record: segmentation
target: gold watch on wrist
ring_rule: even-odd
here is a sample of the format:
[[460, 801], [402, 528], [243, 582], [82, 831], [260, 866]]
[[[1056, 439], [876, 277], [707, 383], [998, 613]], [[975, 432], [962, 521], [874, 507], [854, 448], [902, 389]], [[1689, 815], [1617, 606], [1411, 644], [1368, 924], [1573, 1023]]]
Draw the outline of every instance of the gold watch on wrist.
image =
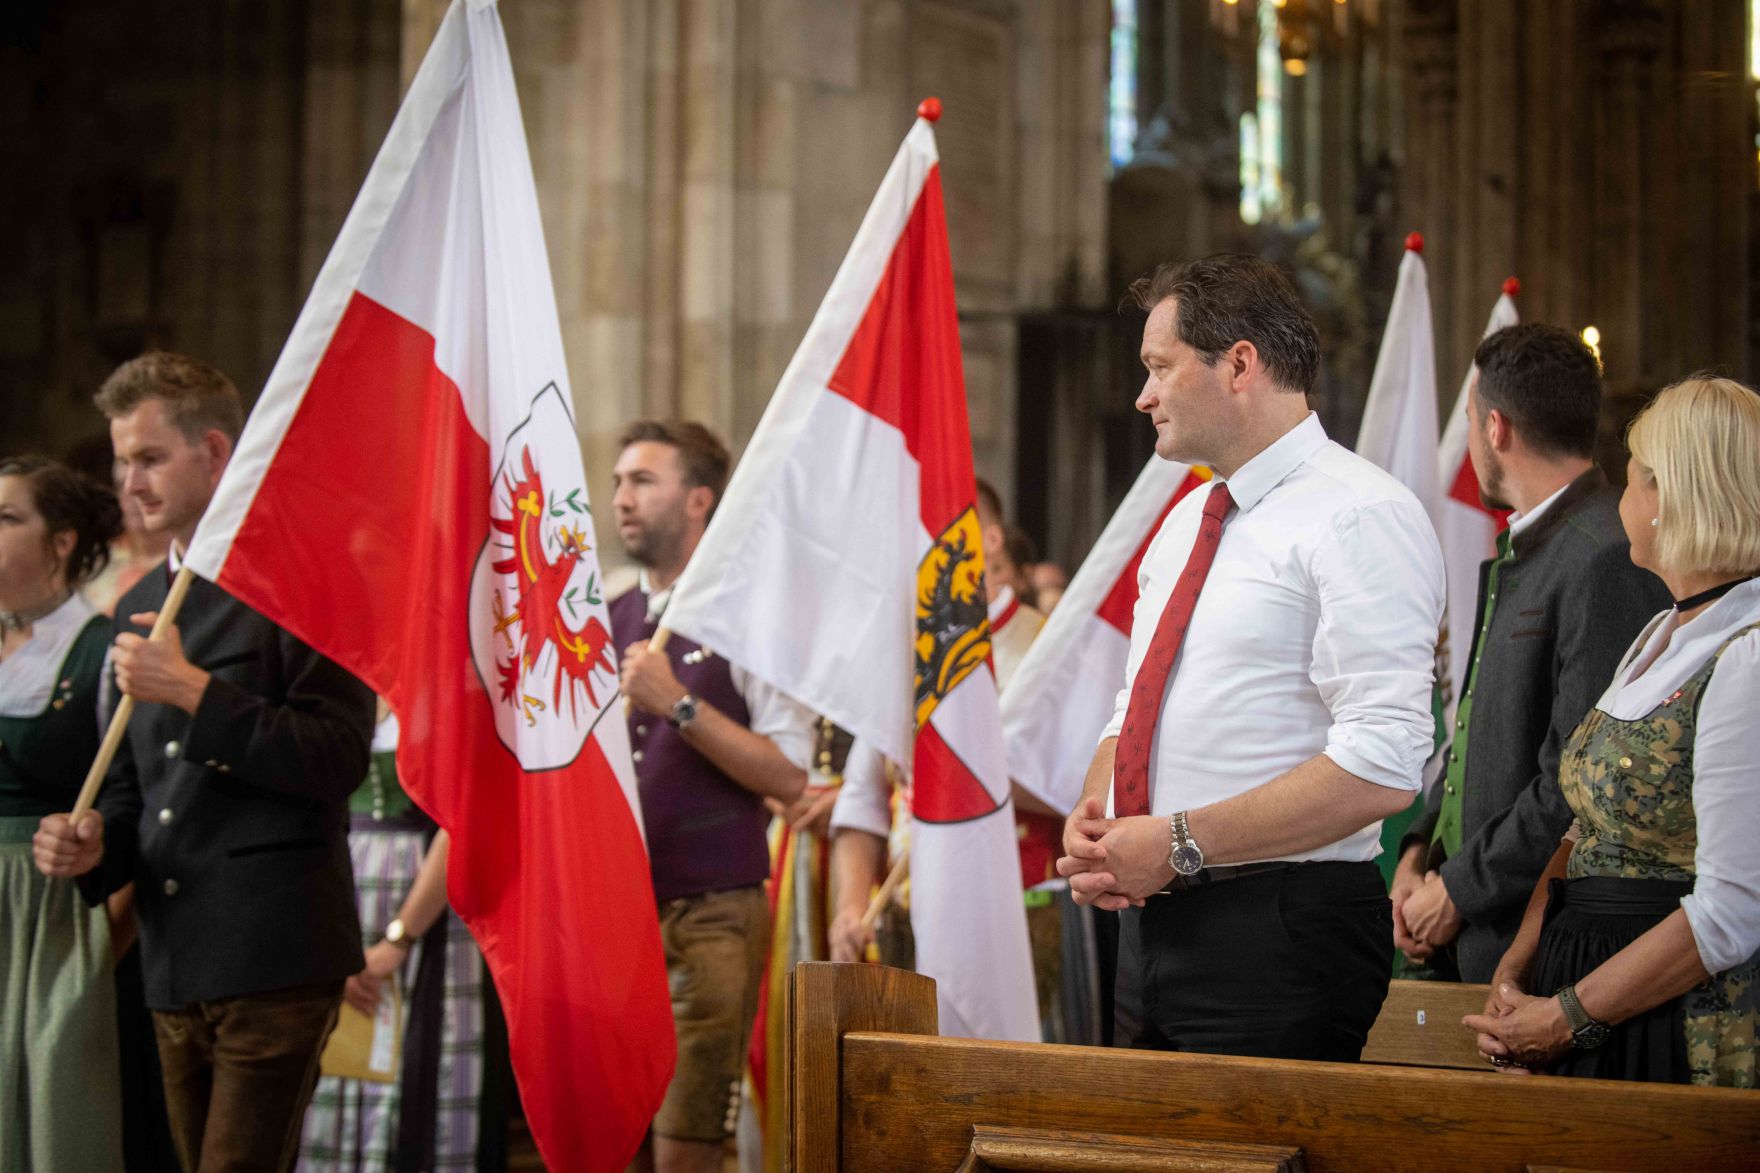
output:
[[389, 922], [384, 932], [384, 941], [404, 949], [409, 949], [417, 939], [409, 934], [402, 918], [398, 917]]

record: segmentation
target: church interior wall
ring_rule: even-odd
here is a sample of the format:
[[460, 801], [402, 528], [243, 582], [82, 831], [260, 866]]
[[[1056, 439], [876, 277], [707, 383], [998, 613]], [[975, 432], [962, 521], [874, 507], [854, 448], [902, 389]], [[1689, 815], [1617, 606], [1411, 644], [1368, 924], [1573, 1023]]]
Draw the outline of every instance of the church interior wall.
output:
[[[588, 465], [603, 477], [623, 423], [640, 415], [692, 414], [742, 446], [806, 328], [921, 97], [942, 97], [941, 144], [976, 462], [1050, 557], [1076, 563], [1149, 450], [1134, 412], [1136, 319], [1117, 310], [1126, 283], [1162, 259], [1238, 247], [1288, 264], [1319, 316], [1328, 359], [1316, 406], [1340, 440], [1354, 437], [1405, 231], [1424, 232], [1437, 322], [1439, 386], [1450, 397], [1503, 277], [1520, 276], [1524, 316], [1601, 330], [1610, 388], [1609, 443], [1644, 392], [1699, 365], [1751, 374], [1755, 100], [1742, 0], [1473, 0], [1288, 0], [1277, 50], [1304, 52], [1302, 73], [1281, 76], [1283, 203], [1253, 224], [1243, 216], [1240, 122], [1259, 100], [1257, 0], [549, 0], [503, 0]], [[445, 0], [178, 0], [149, 6], [65, 0], [17, 6], [0, 25], [0, 154], [14, 180], [0, 190], [0, 376], [8, 448], [103, 451], [89, 396], [110, 366], [152, 343], [211, 358], [250, 395], [262, 384], [441, 14]], [[1127, 7], [1136, 21], [1134, 150], [1122, 165], [1108, 155], [1113, 23]]]

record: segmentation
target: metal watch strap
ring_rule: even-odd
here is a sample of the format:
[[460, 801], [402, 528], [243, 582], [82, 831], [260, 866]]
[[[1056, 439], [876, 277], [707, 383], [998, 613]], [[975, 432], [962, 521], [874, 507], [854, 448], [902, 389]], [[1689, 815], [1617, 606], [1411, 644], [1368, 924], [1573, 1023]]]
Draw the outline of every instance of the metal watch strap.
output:
[[1186, 812], [1182, 810], [1170, 815], [1170, 845], [1169, 862], [1178, 876], [1189, 878], [1195, 876], [1203, 870], [1204, 860], [1202, 849], [1191, 836]]
[[1573, 1045], [1580, 1049], [1588, 1049], [1598, 1046], [1607, 1038], [1610, 1027], [1592, 1018], [1582, 1006], [1576, 994], [1573, 984], [1566, 984], [1557, 991], [1556, 995], [1572, 1033]]

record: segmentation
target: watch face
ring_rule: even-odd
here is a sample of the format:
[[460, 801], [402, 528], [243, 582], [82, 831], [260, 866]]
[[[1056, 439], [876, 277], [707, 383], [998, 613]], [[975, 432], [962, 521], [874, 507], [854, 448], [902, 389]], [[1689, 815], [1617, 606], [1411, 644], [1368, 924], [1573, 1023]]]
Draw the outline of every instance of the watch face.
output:
[[1610, 1029], [1607, 1025], [1597, 1022], [1593, 1022], [1573, 1033], [1573, 1043], [1577, 1049], [1592, 1049], [1601, 1045], [1606, 1041], [1610, 1033]]
[[1171, 856], [1172, 865], [1178, 874], [1185, 876], [1196, 875], [1203, 868], [1203, 854], [1195, 844], [1188, 841], [1174, 847]]

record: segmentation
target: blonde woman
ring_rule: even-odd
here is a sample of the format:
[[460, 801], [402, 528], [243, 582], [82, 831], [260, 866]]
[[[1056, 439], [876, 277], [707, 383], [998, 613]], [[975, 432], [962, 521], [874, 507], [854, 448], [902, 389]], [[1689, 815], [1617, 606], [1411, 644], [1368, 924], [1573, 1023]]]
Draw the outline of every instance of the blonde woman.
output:
[[1620, 506], [1633, 561], [1659, 575], [1677, 602], [1649, 623], [1562, 754], [1559, 779], [1576, 821], [1530, 901], [1522, 930], [1499, 964], [1485, 1013], [1465, 1019], [1493, 1065], [1579, 1076], [1755, 1087], [1759, 1012], [1755, 957], [1760, 938], [1760, 663], [1760, 394], [1730, 379], [1694, 376], [1663, 391], [1635, 421], [1630, 434], [1629, 482]]

